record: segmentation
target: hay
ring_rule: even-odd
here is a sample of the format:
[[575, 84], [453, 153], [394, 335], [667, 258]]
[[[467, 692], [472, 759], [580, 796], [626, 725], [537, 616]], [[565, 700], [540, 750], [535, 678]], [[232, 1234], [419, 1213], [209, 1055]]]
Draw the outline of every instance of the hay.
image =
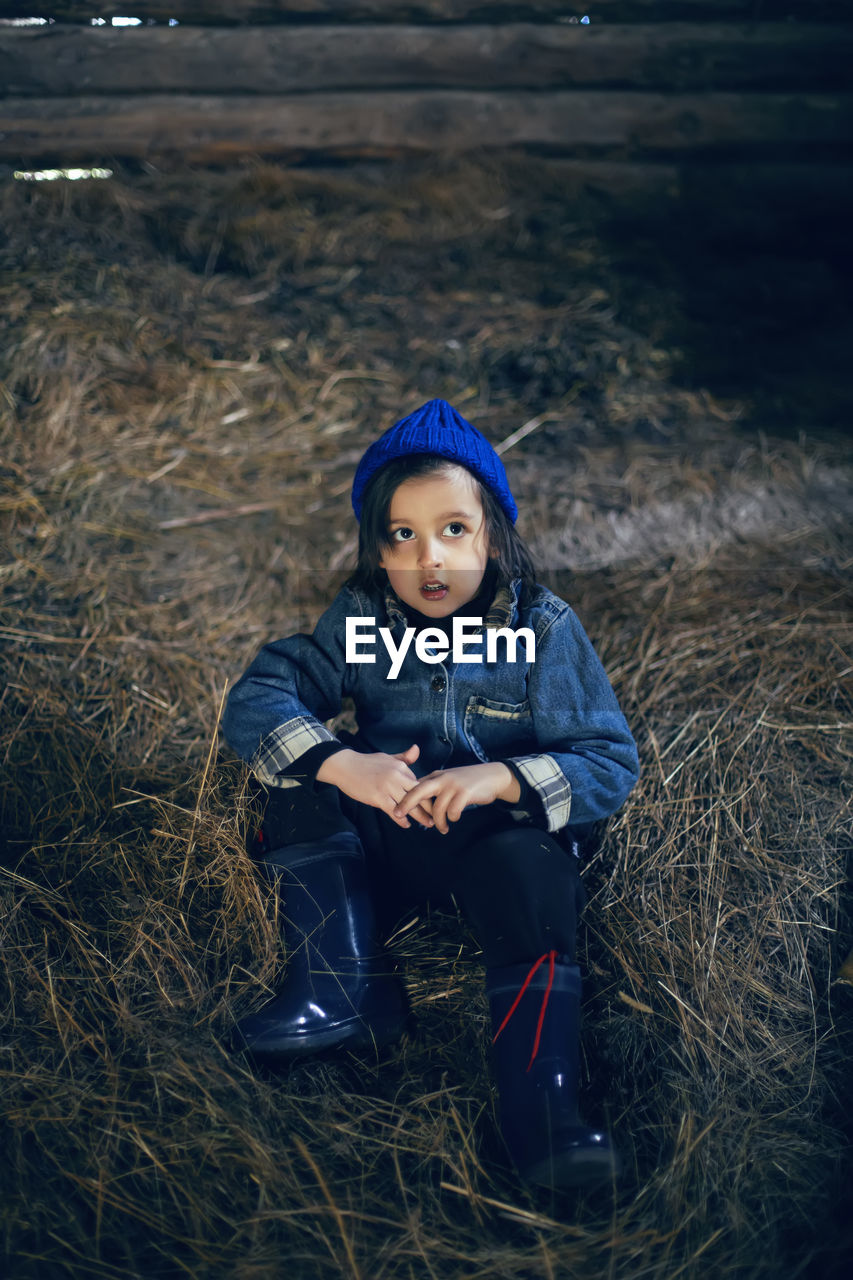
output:
[[[674, 350], [630, 326], [618, 304], [620, 276], [590, 209], [567, 208], [548, 171], [487, 164], [349, 176], [255, 170], [242, 175], [139, 176], [62, 191], [6, 186], [4, 265], [15, 267], [2, 307], [3, 499], [2, 944], [5, 1275], [20, 1277], [423, 1277], [830, 1275], [844, 1254], [838, 1223], [850, 1039], [849, 990], [833, 980], [852, 942], [844, 890], [850, 783], [849, 469], [835, 439], [744, 431], [752, 406], [679, 381]], [[245, 776], [214, 744], [223, 690], [264, 639], [312, 623], [353, 549], [346, 493], [354, 461], [378, 427], [431, 394], [446, 395], [500, 443], [528, 426], [503, 454], [547, 579], [574, 603], [604, 658], [640, 744], [645, 776], [585, 870], [591, 900], [585, 931], [587, 1112], [610, 1122], [628, 1165], [623, 1184], [600, 1195], [551, 1200], [527, 1193], [503, 1166], [487, 1069], [480, 956], [464, 925], [439, 915], [403, 921], [394, 940], [419, 1027], [383, 1064], [348, 1057], [296, 1066], [279, 1080], [256, 1076], [224, 1048], [230, 1025], [276, 983], [283, 965], [268, 894], [253, 878], [242, 845]]]

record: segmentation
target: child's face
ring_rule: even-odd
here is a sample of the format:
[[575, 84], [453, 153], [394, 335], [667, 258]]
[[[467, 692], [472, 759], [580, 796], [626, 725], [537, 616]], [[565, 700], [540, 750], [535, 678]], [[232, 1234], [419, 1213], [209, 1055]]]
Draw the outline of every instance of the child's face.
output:
[[489, 558], [484, 512], [474, 480], [464, 468], [450, 464], [446, 470], [405, 481], [395, 490], [390, 506], [388, 531], [390, 544], [379, 563], [386, 571], [392, 587], [403, 602], [428, 616], [442, 618], [459, 609], [475, 597], [480, 587]]

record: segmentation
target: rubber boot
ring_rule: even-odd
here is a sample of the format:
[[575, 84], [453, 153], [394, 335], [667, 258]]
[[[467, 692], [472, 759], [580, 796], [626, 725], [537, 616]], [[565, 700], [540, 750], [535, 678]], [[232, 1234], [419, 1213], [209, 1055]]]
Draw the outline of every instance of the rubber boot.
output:
[[606, 1133], [583, 1126], [578, 1111], [581, 982], [579, 969], [552, 951], [531, 965], [487, 969], [486, 979], [494, 1035], [492, 1052], [499, 1093], [502, 1134], [514, 1163], [524, 1181], [554, 1189], [577, 1187], [612, 1180], [618, 1173], [619, 1161]]
[[324, 840], [267, 851], [259, 866], [278, 886], [282, 934], [287, 954], [287, 971], [279, 993], [259, 1011], [241, 1020], [236, 1029], [236, 1045], [257, 1060], [271, 1066], [340, 1046], [351, 1048], [379, 1048], [399, 1038], [408, 1023], [408, 1003], [401, 981], [391, 973], [390, 960], [377, 943], [373, 909], [369, 894], [363, 849], [355, 833], [340, 833]]

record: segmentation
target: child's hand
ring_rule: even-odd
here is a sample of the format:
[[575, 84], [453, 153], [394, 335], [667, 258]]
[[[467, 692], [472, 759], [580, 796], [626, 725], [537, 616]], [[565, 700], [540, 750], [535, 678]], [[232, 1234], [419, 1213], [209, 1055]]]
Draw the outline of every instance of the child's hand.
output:
[[[410, 766], [419, 757], [419, 747], [415, 744], [399, 755], [381, 753], [364, 754], [345, 748], [324, 761], [316, 775], [318, 781], [330, 783], [353, 799], [379, 809], [386, 813], [402, 828], [409, 828], [411, 824], [405, 814], [399, 815], [394, 810], [418, 781]], [[406, 812], [425, 827], [432, 827], [431, 804], [424, 799], [408, 806]]]
[[390, 816], [398, 819], [430, 802], [433, 823], [442, 834], [448, 834], [448, 823], [457, 821], [468, 804], [487, 805], [498, 799], [514, 802], [520, 798], [520, 785], [508, 766], [498, 761], [469, 766], [462, 766], [434, 772], [419, 781], [398, 804]]

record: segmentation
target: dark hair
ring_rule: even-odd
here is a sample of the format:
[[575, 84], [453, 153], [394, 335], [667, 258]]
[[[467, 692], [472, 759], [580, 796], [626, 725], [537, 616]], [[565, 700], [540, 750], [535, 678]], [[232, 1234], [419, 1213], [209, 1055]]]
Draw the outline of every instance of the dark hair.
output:
[[390, 546], [388, 527], [391, 501], [398, 487], [407, 480], [444, 471], [456, 466], [466, 471], [475, 485], [483, 508], [488, 549], [499, 586], [519, 577], [526, 588], [535, 584], [535, 570], [531, 553], [490, 490], [462, 464], [435, 454], [414, 454], [398, 458], [386, 464], [372, 477], [364, 493], [359, 531], [359, 546], [357, 566], [345, 585], [370, 590], [381, 590], [386, 582], [385, 571], [378, 567], [379, 558]]

